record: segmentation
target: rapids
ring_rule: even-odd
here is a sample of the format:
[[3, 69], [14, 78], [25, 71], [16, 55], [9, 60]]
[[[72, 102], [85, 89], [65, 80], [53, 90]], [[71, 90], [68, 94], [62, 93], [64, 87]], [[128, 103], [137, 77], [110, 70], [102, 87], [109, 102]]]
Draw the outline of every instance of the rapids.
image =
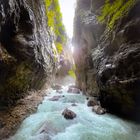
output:
[[[55, 91], [56, 90], [50, 89], [46, 91], [46, 96], [43, 101], [38, 107], [38, 109], [36, 113], [31, 115], [24, 120], [16, 134], [8, 140], [140, 140], [140, 126], [131, 122], [126, 121], [119, 118], [115, 116], [108, 114], [102, 115], [98, 115], [93, 112], [92, 112], [90, 107], [87, 107], [87, 101], [85, 96], [81, 94], [77, 94], [67, 93], [67, 90], [68, 86], [64, 86], [62, 91], [64, 91], [60, 94]], [[66, 120], [62, 115], [62, 113], [65, 108], [67, 108], [73, 111], [77, 114], [76, 118], [72, 120]], [[50, 101], [49, 99], [54, 96], [58, 96], [56, 95], [62, 95], [62, 97], [57, 101]], [[74, 102], [77, 106], [71, 106]]]

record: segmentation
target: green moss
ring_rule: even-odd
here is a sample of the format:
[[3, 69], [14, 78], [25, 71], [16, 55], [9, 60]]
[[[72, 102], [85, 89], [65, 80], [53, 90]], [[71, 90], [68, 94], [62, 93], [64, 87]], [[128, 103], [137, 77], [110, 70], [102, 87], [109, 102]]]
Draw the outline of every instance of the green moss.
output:
[[31, 76], [32, 78], [31, 74], [32, 76], [32, 71], [28, 65], [24, 63], [21, 64], [17, 67], [15, 75], [9, 78], [7, 82], [7, 86], [8, 85], [10, 89], [7, 89], [12, 91], [9, 91], [13, 93], [16, 92], [24, 92], [28, 90], [30, 84]]
[[67, 39], [66, 34], [65, 28], [62, 21], [62, 16], [58, 0], [45, 0], [46, 6], [46, 13], [48, 20], [48, 25], [52, 30], [54, 33], [56, 37], [55, 43], [57, 50], [58, 48], [58, 53], [62, 52], [60, 50], [60, 43], [62, 47], [64, 43], [65, 44]]
[[106, 23], [107, 23], [108, 28], [112, 29], [114, 26], [117, 20], [121, 18], [126, 15], [127, 15], [127, 14], [131, 7], [135, 4], [136, 0], [128, 0], [126, 3], [126, 0], [116, 0], [112, 3], [111, 4], [110, 0], [106, 0], [105, 3], [105, 4], [101, 10], [101, 14], [98, 18], [99, 22]]
[[59, 54], [61, 54], [63, 50], [63, 47], [61, 43], [57, 42], [56, 42], [55, 46], [56, 46], [58, 53]]
[[68, 73], [72, 78], [76, 79], [76, 75], [74, 70], [69, 70]]
[[73, 64], [71, 69], [68, 71], [68, 76], [69, 74], [72, 78], [76, 79], [76, 74], [75, 73], [76, 69], [76, 65], [74, 64]]

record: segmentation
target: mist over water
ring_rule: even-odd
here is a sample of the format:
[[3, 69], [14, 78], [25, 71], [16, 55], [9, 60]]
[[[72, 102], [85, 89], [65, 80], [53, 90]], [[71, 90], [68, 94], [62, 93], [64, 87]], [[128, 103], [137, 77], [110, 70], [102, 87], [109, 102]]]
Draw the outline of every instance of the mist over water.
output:
[[[54, 96], [58, 95], [58, 94], [55, 90], [49, 89], [50, 90], [45, 92], [47, 93], [51, 93], [45, 97], [42, 103], [38, 107], [38, 109], [36, 113], [26, 118], [21, 125], [15, 136], [12, 137], [8, 140], [140, 140], [140, 126], [130, 122], [121, 119], [115, 116], [108, 114], [102, 115], [98, 115], [91, 111], [91, 108], [87, 107], [86, 103], [87, 103], [86, 97], [81, 93], [81, 94], [77, 94], [67, 93], [67, 86], [63, 87], [63, 93], [59, 95], [63, 96], [57, 101], [50, 101], [49, 99]], [[67, 108], [73, 111], [77, 114], [76, 118], [72, 120], [67, 120], [62, 116], [62, 112], [63, 112], [65, 108]], [[72, 106], [72, 102], [73, 103], [77, 104], [77, 106]]]

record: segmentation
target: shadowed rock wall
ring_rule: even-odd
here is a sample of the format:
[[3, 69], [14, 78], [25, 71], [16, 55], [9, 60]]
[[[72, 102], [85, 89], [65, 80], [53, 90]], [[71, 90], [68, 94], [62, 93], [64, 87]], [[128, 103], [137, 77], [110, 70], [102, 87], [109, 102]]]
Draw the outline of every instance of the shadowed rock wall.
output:
[[9, 104], [13, 104], [15, 100], [25, 95], [22, 93], [24, 93], [31, 89], [40, 89], [47, 80], [51, 77], [55, 69], [55, 64], [52, 46], [52, 37], [49, 30], [47, 26], [47, 21], [45, 5], [44, 0], [0, 0], [0, 106]]
[[74, 35], [73, 39], [75, 47], [75, 52], [74, 56], [76, 65], [77, 83], [82, 90], [87, 94], [91, 96], [96, 96], [100, 99], [102, 106], [106, 108], [110, 112], [125, 116], [132, 119], [139, 120], [140, 114], [140, 75], [140, 16], [139, 8], [140, 10], [140, 4], [139, 0], [99, 0], [77, 0], [77, 6], [75, 14], [74, 29]]

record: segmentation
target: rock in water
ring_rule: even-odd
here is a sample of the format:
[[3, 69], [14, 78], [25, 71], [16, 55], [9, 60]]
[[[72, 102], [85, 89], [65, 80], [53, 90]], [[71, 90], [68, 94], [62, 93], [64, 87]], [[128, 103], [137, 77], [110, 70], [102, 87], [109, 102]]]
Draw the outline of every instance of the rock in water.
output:
[[77, 104], [76, 103], [72, 103], [71, 106], [77, 106]]
[[44, 0], [39, 0], [35, 1], [29, 0], [2, 0], [0, 3], [0, 61], [0, 106], [10, 104], [15, 102], [18, 98], [23, 97], [24, 93], [31, 89], [39, 89], [46, 83], [48, 79], [50, 80], [55, 68], [55, 61], [52, 44], [52, 38], [49, 30], [47, 27], [47, 21], [45, 5]]
[[53, 85], [52, 88], [54, 90], [61, 90], [62, 88], [62, 86], [57, 84], [55, 85]]
[[64, 92], [61, 90], [56, 90], [57, 93], [62, 94]]
[[63, 96], [54, 96], [48, 100], [53, 101], [58, 101], [61, 97], [65, 97]]
[[98, 101], [94, 98], [90, 98], [87, 103], [87, 106], [93, 106], [101, 104], [98, 102], [100, 101]]
[[79, 89], [75, 87], [69, 87], [68, 91], [66, 92], [70, 93], [74, 93], [79, 94], [80, 93], [80, 89]]
[[70, 85], [69, 88], [75, 88], [79, 89], [79, 87], [75, 85]]
[[52, 122], [47, 121], [45, 122], [44, 123], [41, 127], [36, 134], [36, 135], [43, 134], [44, 134], [44, 133], [49, 135], [56, 134], [61, 131], [57, 129]]
[[106, 113], [106, 110], [100, 106], [99, 105], [95, 105], [94, 107], [93, 105], [92, 111], [99, 115], [102, 115]]
[[76, 114], [72, 111], [68, 109], [66, 109], [62, 112], [62, 116], [63, 114], [64, 118], [69, 119], [74, 119], [76, 116]]

